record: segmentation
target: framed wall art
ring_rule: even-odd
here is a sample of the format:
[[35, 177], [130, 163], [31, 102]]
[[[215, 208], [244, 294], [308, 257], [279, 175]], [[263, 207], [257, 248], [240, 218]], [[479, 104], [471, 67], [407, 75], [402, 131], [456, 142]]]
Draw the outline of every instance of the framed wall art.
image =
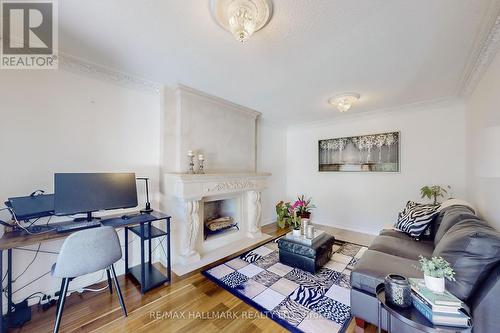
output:
[[400, 132], [385, 133], [348, 137], [320, 140], [318, 141], [319, 157], [319, 172], [400, 172]]

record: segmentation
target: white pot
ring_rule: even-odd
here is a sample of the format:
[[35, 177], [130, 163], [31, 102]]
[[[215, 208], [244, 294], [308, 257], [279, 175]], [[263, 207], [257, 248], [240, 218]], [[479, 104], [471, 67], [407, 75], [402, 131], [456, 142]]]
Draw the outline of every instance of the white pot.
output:
[[299, 229], [297, 230], [293, 229], [292, 233], [294, 237], [300, 237], [301, 235], [301, 230]]
[[434, 292], [439, 293], [444, 293], [445, 289], [445, 279], [443, 278], [437, 278], [425, 275], [424, 276], [425, 284], [428, 289]]

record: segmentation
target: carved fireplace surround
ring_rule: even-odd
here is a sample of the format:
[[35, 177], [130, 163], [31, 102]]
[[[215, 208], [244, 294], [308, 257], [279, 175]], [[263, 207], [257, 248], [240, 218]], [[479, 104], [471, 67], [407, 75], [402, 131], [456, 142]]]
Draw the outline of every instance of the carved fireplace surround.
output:
[[[261, 193], [266, 187], [266, 182], [270, 174], [257, 172], [257, 140], [260, 112], [182, 85], [170, 88], [166, 87], [162, 90], [163, 116], [162, 172], [160, 208], [172, 216], [171, 235], [173, 271], [179, 275], [183, 275], [271, 237], [261, 233]], [[210, 216], [205, 216], [205, 202], [213, 202], [207, 205], [208, 212], [214, 201], [221, 201], [225, 207], [232, 207], [229, 212], [239, 228], [212, 235], [204, 240], [204, 223]], [[188, 174], [188, 150], [205, 156], [205, 174]]]
[[[181, 275], [210, 263], [258, 242], [269, 236], [261, 234], [261, 193], [266, 187], [266, 178], [272, 174], [266, 173], [234, 173], [200, 174], [167, 173], [164, 177], [164, 183], [166, 190], [170, 197], [167, 201], [172, 210], [178, 212], [174, 218], [173, 234], [174, 244], [174, 263], [173, 271]], [[204, 228], [203, 206], [204, 202], [228, 198], [237, 198], [239, 210], [238, 215], [239, 232], [220, 236], [215, 239], [205, 241], [203, 236]]]

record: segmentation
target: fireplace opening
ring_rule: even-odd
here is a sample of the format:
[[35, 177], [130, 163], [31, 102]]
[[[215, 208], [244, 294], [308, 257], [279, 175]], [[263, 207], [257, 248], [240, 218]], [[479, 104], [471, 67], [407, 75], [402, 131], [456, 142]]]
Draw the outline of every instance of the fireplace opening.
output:
[[211, 237], [225, 233], [237, 231], [239, 230], [238, 222], [238, 203], [237, 198], [229, 198], [231, 199], [226, 199], [210, 201], [204, 203], [203, 215], [204, 225], [204, 237], [206, 241], [210, 236]]

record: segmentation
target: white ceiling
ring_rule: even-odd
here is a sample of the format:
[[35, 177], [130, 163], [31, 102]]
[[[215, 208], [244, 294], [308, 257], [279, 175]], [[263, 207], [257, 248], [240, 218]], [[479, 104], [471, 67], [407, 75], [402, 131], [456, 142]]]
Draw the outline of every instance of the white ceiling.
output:
[[211, 17], [208, 0], [60, 0], [59, 5], [60, 51], [150, 80], [169, 85], [181, 83], [257, 110], [272, 120], [290, 123], [321, 120], [341, 115], [327, 104], [328, 97], [343, 92], [354, 90], [363, 96], [352, 112], [362, 112], [446, 97], [456, 94], [477, 40], [490, 7], [495, 0], [274, 0], [274, 14], [268, 26], [251, 37], [247, 44], [241, 45], [226, 31], [221, 29]]

